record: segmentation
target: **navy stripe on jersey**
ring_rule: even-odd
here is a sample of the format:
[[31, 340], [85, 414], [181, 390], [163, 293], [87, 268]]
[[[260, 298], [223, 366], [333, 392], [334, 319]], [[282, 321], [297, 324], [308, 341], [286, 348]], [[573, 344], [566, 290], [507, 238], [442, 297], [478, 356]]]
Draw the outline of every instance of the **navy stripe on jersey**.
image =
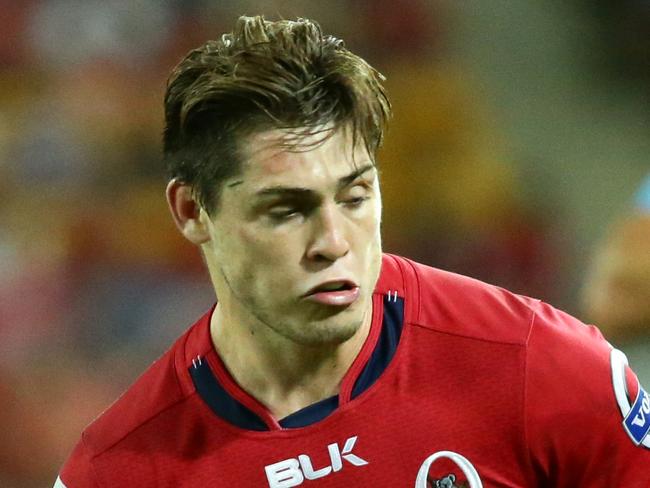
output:
[[[403, 324], [404, 299], [399, 297], [389, 295], [384, 297], [383, 303], [384, 307], [381, 334], [368, 362], [356, 380], [352, 393], [352, 398], [357, 397], [375, 383], [393, 358], [400, 340]], [[195, 363], [189, 370], [198, 393], [215, 414], [232, 424], [241, 428], [258, 431], [269, 430], [265, 423], [253, 412], [234, 398], [220, 385], [206, 361]], [[279, 424], [284, 428], [294, 428], [305, 427], [324, 419], [336, 410], [339, 404], [339, 399], [337, 395], [317, 402], [298, 411], [280, 420]]]
[[279, 423], [283, 428], [297, 428], [311, 425], [325, 418], [338, 408], [339, 402], [338, 394], [315, 403], [289, 415], [280, 420]]
[[382, 328], [380, 337], [371, 357], [362, 372], [357, 379], [354, 386], [351, 397], [355, 398], [369, 388], [376, 381], [386, 368], [392, 359], [396, 351], [401, 335], [403, 325], [404, 307], [404, 302], [403, 298], [389, 295], [384, 297], [384, 306]]
[[207, 361], [202, 361], [189, 368], [190, 373], [194, 384], [199, 394], [205, 402], [218, 416], [234, 425], [244, 429], [260, 431], [268, 430], [266, 424], [254, 413], [234, 398], [230, 396], [217, 380], [209, 366]]

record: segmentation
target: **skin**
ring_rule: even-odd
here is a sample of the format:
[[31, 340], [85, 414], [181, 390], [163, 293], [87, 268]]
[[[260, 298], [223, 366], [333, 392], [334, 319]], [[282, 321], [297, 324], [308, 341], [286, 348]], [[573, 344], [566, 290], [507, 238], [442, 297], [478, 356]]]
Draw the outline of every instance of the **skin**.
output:
[[[289, 150], [281, 144], [285, 133], [279, 130], [261, 132], [244, 139], [245, 161], [241, 174], [225, 182], [216, 215], [208, 215], [193, 198], [191, 188], [176, 179], [168, 184], [167, 197], [174, 220], [185, 237], [202, 248], [219, 302], [211, 321], [211, 334], [215, 347], [234, 379], [247, 391], [267, 406], [278, 419], [338, 392], [341, 380], [361, 348], [369, 332], [372, 313], [372, 295], [381, 267], [381, 201], [377, 173], [371, 157], [361, 144], [353, 150], [349, 130], [340, 129], [323, 142], [322, 135], [304, 138], [298, 150]], [[312, 288], [329, 280], [353, 280], [359, 287], [359, 296], [351, 305], [335, 306], [310, 301], [304, 297]]]

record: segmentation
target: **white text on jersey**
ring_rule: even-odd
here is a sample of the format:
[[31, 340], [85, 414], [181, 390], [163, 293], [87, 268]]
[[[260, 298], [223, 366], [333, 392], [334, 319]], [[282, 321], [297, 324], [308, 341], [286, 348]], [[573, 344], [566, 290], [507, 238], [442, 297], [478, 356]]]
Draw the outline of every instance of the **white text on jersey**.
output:
[[340, 471], [343, 467], [343, 460], [345, 460], [354, 466], [359, 466], [368, 465], [367, 461], [352, 453], [352, 450], [357, 440], [357, 435], [347, 439], [341, 451], [337, 443], [332, 443], [327, 446], [331, 464], [315, 470], [309, 456], [305, 454], [301, 454], [296, 458], [291, 458], [269, 465], [265, 466], [266, 475], [269, 483], [269, 488], [289, 488], [297, 486], [303, 483], [305, 479], [310, 480], [315, 480], [328, 475], [333, 472]]

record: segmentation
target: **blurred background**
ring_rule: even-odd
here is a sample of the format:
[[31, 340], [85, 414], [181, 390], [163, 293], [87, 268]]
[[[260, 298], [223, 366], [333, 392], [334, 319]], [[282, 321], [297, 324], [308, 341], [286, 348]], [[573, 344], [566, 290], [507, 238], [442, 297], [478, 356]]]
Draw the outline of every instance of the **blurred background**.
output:
[[197, 250], [184, 241], [171, 222], [164, 199], [165, 176], [161, 162], [162, 100], [167, 74], [188, 50], [230, 29], [238, 15], [263, 13], [269, 18], [311, 17], [385, 74], [396, 113], [380, 155], [385, 203], [384, 249], [545, 300], [589, 322], [600, 325], [608, 339], [629, 353], [632, 366], [650, 384], [650, 184], [642, 185], [650, 169], [650, 0], [491, 1], [409, 0], [0, 0], [0, 436], [0, 487], [49, 487], [84, 426], [105, 408], [215, 300]]

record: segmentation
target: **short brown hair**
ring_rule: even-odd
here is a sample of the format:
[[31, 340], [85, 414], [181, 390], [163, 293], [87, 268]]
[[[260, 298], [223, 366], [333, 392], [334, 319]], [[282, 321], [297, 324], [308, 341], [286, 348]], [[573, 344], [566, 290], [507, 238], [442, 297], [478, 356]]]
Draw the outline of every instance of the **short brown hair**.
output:
[[164, 155], [170, 177], [179, 179], [192, 186], [198, 201], [209, 213], [216, 210], [222, 181], [240, 172], [242, 161], [237, 143], [240, 139], [255, 132], [274, 128], [295, 129], [300, 136], [315, 133], [326, 124], [335, 128], [349, 123], [353, 130], [353, 142], [362, 141], [373, 159], [381, 142], [390, 110], [390, 104], [382, 85], [383, 77], [365, 61], [345, 48], [342, 41], [332, 36], [324, 36], [318, 24], [308, 19], [267, 21], [261, 16], [253, 17], [241, 16], [233, 31], [190, 52], [174, 69], [169, 77], [165, 99]]

